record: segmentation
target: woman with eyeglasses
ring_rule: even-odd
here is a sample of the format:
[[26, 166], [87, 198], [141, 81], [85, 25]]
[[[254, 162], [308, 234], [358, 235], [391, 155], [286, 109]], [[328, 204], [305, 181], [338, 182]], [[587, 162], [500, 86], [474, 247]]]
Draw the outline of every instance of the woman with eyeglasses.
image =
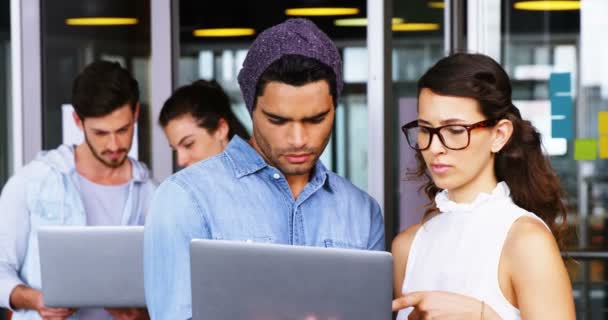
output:
[[397, 236], [393, 242], [395, 293], [393, 311], [399, 310], [398, 319], [575, 319], [571, 284], [558, 245], [562, 238], [566, 213], [559, 180], [542, 151], [540, 133], [527, 121], [522, 119], [519, 110], [512, 104], [510, 79], [500, 65], [490, 58], [479, 54], [455, 54], [442, 59], [422, 76], [418, 83], [418, 119], [401, 127], [410, 147], [415, 150], [418, 164], [415, 176], [426, 179], [424, 190], [430, 202], [421, 222], [408, 228]]

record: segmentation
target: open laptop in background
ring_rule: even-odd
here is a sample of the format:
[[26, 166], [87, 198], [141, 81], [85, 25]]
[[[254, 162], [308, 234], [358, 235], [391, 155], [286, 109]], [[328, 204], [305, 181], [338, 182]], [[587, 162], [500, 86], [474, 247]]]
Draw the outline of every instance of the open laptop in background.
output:
[[224, 319], [243, 320], [386, 320], [391, 319], [393, 267], [392, 256], [386, 252], [279, 245], [210, 240], [193, 240], [191, 244], [192, 320]]
[[45, 306], [50, 307], [145, 307], [143, 264], [143, 226], [50, 226], [40, 228], [38, 235], [40, 255], [42, 292]]

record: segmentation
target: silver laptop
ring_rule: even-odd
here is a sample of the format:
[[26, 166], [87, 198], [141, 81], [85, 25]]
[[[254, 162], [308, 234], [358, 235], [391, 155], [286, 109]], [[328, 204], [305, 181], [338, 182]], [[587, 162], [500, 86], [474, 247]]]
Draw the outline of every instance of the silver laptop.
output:
[[244, 320], [391, 320], [393, 265], [391, 253], [343, 249], [335, 249], [209, 240], [193, 240], [191, 244], [192, 320], [208, 320], [221, 319]]
[[81, 227], [63, 226], [41, 227], [38, 233], [40, 255], [42, 292], [45, 305], [49, 307], [145, 307], [143, 264], [143, 226], [85, 226]]

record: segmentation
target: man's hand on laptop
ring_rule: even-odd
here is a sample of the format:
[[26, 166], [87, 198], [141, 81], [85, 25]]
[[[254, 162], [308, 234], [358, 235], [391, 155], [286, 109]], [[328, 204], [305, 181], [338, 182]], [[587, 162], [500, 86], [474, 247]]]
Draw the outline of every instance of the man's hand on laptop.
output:
[[77, 310], [73, 308], [51, 308], [45, 307], [42, 294], [40, 291], [36, 290], [38, 294], [37, 295], [36, 311], [37, 311], [43, 320], [63, 320], [69, 318], [73, 313]]
[[77, 309], [69, 308], [47, 308], [43, 306], [38, 309], [37, 310], [39, 314], [43, 320], [63, 320], [69, 318], [76, 310]]
[[110, 313], [115, 320], [148, 320], [150, 319], [146, 308], [105, 308], [106, 311]]
[[41, 291], [23, 285], [19, 285], [12, 290], [10, 297], [10, 302], [12, 307], [16, 309], [32, 309], [37, 311], [43, 320], [62, 320], [66, 319], [73, 314], [77, 310], [72, 308], [49, 308], [45, 307]]

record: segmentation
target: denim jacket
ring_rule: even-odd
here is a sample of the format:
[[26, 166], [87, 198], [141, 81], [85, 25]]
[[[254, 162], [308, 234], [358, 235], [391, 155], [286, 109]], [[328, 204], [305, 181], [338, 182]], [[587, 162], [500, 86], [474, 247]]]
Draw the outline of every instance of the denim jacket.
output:
[[[86, 225], [86, 216], [79, 192], [79, 185], [75, 164], [73, 147], [64, 145], [47, 152], [42, 152], [31, 162], [19, 170], [5, 185], [0, 196], [0, 307], [9, 308], [10, 293], [16, 286], [22, 284], [37, 289], [41, 289], [39, 253], [37, 235], [38, 227], [46, 225], [70, 225], [77, 226]], [[122, 218], [122, 225], [143, 225], [145, 216], [155, 188], [154, 182], [150, 179], [148, 171], [145, 165], [131, 158], [133, 177], [129, 184], [129, 192]], [[13, 320], [30, 319], [41, 319], [36, 311], [14, 310]], [[69, 319], [78, 319], [77, 314]]]
[[310, 180], [297, 199], [293, 198], [288, 182], [280, 171], [266, 163], [262, 157], [246, 142], [235, 135], [223, 153], [193, 165], [175, 174], [162, 183], [154, 197], [144, 233], [144, 272], [146, 300], [151, 317], [155, 320], [184, 320], [192, 317], [191, 298], [189, 246], [192, 239], [199, 238], [262, 242], [308, 246], [331, 247], [378, 250], [384, 250], [384, 223], [380, 208], [375, 200], [343, 178], [327, 170], [319, 160], [316, 164]]

